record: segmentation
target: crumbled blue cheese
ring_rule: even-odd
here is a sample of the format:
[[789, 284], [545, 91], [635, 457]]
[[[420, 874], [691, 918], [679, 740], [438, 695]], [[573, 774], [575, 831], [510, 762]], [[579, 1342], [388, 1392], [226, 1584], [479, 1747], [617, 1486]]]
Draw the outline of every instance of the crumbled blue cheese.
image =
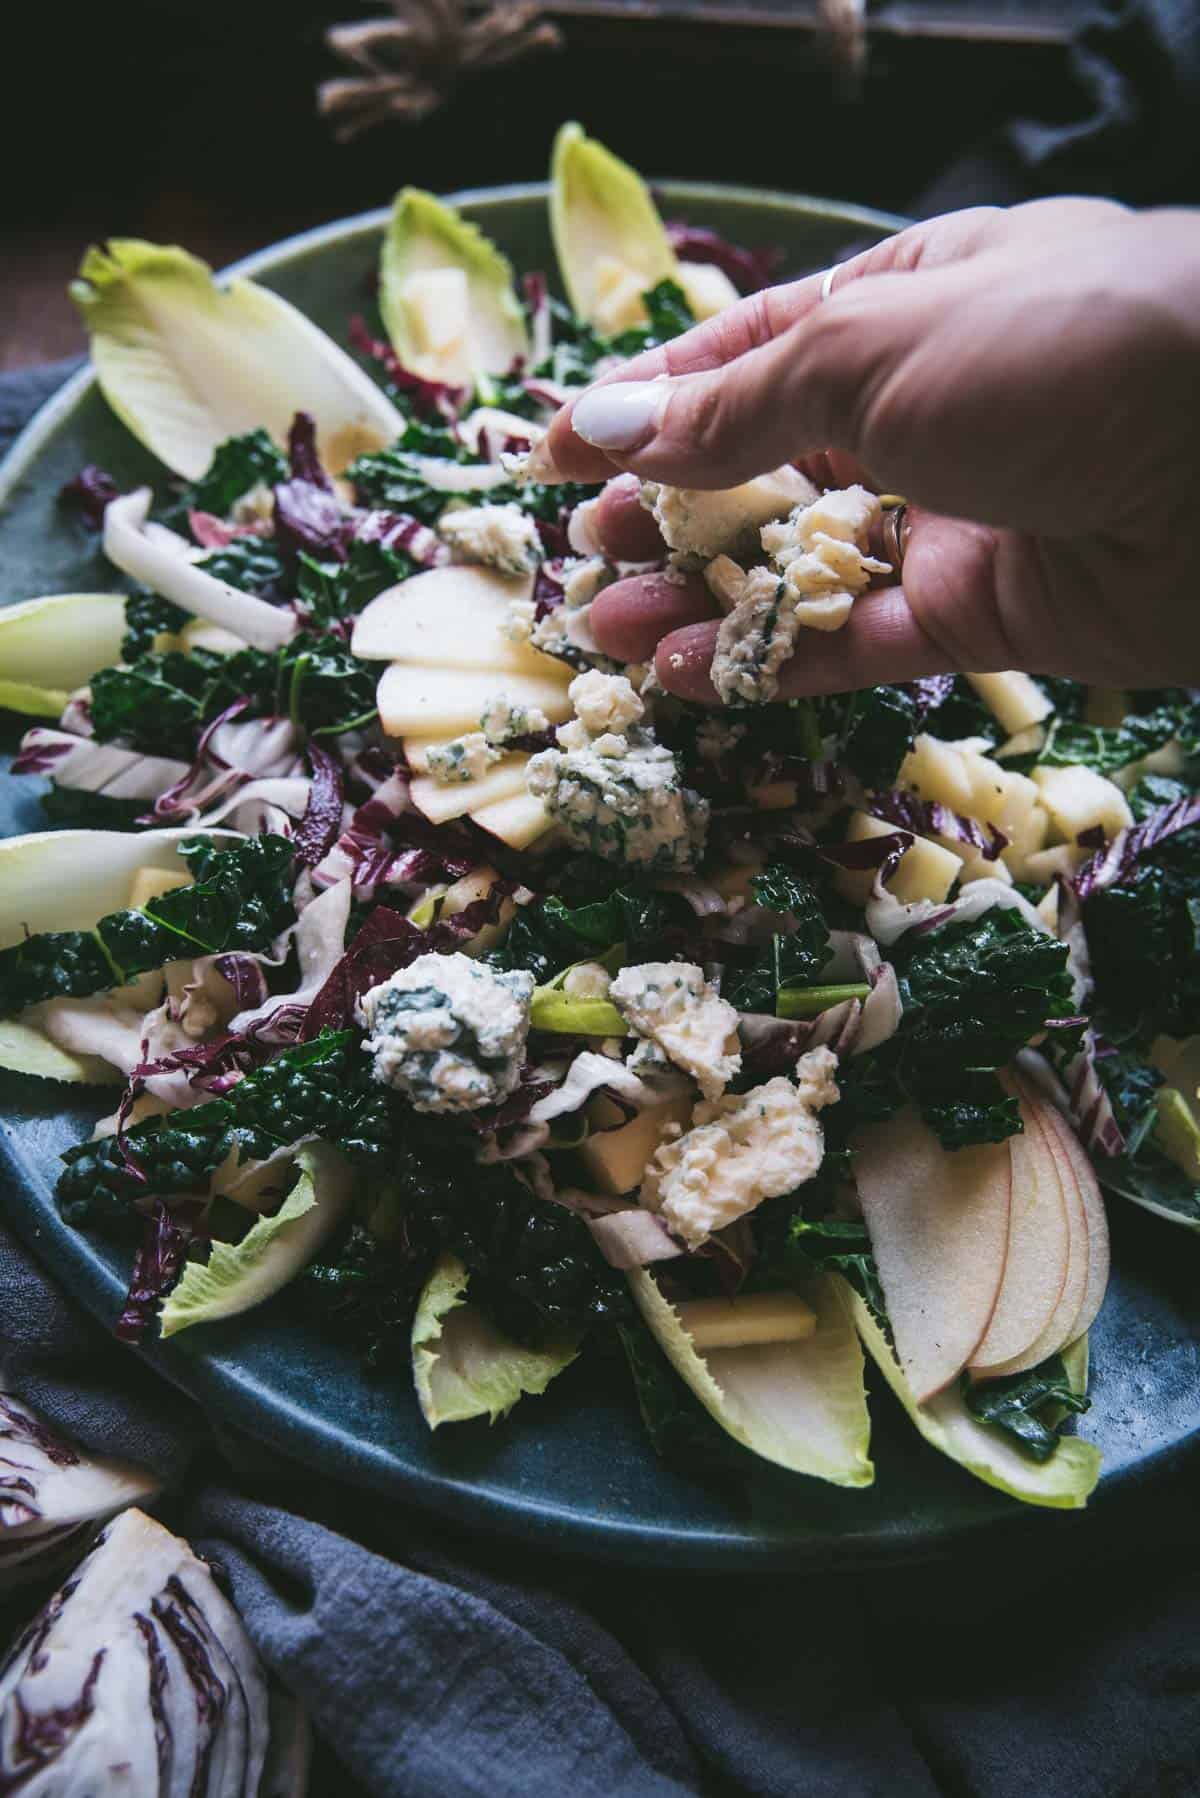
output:
[[623, 733], [630, 724], [640, 722], [644, 713], [644, 704], [626, 677], [593, 670], [578, 676], [569, 686], [568, 695], [578, 719], [590, 734], [597, 736], [607, 733]]
[[[716, 1098], [741, 1067], [737, 1035], [738, 1013], [706, 980], [700, 966], [684, 962], [655, 962], [623, 967], [612, 983], [609, 995], [644, 1044], [650, 1044], [696, 1081], [706, 1098]], [[640, 1069], [649, 1058], [634, 1051]]]
[[642, 502], [653, 514], [668, 547], [680, 562], [697, 567], [723, 554], [748, 553], [757, 548], [757, 531], [768, 521], [778, 519], [817, 498], [817, 489], [796, 469], [787, 465], [729, 490], [710, 491], [679, 488], [653, 482], [642, 485]]
[[518, 1085], [529, 1027], [534, 978], [523, 970], [501, 973], [462, 954], [425, 954], [369, 991], [357, 1002], [356, 1015], [368, 1034], [362, 1048], [373, 1057], [374, 1078], [404, 1094], [416, 1110], [424, 1112], [460, 1112], [498, 1104], [510, 1095]]
[[672, 1125], [647, 1168], [640, 1195], [642, 1205], [659, 1213], [668, 1227], [692, 1248], [769, 1199], [789, 1192], [814, 1177], [824, 1156], [824, 1138], [816, 1112], [837, 1102], [836, 1054], [822, 1046], [799, 1058], [795, 1083], [780, 1075], [744, 1094], [723, 1096], [697, 1104], [687, 1133]]
[[573, 844], [605, 858], [665, 871], [690, 868], [702, 854], [709, 816], [707, 800], [683, 785], [680, 767], [671, 751], [657, 744], [650, 730], [631, 724], [625, 733], [609, 731], [593, 736], [580, 718], [558, 729], [559, 748], [538, 752], [529, 762], [526, 775], [529, 792], [540, 799]]
[[563, 990], [569, 997], [583, 999], [607, 999], [612, 978], [600, 962], [582, 962], [570, 967], [563, 979]]
[[868, 555], [869, 534], [881, 511], [879, 499], [858, 485], [797, 505], [786, 519], [766, 523], [759, 536], [769, 564], [744, 571], [727, 554], [716, 557], [705, 570], [706, 580], [726, 612], [719, 629], [711, 675], [724, 703], [764, 703], [777, 695], [779, 669], [794, 653], [800, 629], [835, 630], [845, 625], [856, 597], [865, 589], [874, 573], [887, 572], [889, 565]]
[[480, 728], [487, 742], [494, 746], [504, 746], [521, 737], [540, 734], [549, 730], [550, 722], [545, 713], [535, 706], [527, 707], [512, 701], [506, 692], [500, 691], [488, 702], [480, 716]]
[[516, 575], [533, 572], [543, 558], [543, 550], [535, 522], [514, 502], [450, 508], [442, 514], [437, 525], [438, 532], [460, 560], [485, 564], [507, 574]]
[[500, 634], [510, 642], [529, 642], [536, 624], [536, 602], [531, 598], [514, 598], [508, 602], [504, 619], [499, 626]]
[[425, 752], [425, 770], [440, 785], [464, 784], [476, 780], [502, 759], [501, 752], [490, 743], [483, 732], [471, 732], [442, 744], [430, 745]]

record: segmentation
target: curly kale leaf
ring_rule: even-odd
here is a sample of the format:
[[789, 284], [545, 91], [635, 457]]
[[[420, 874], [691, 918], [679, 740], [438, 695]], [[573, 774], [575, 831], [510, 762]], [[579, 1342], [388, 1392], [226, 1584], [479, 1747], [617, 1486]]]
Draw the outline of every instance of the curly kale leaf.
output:
[[810, 880], [781, 864], [772, 864], [749, 882], [757, 904], [769, 911], [785, 915], [791, 927], [787, 933], [776, 933], [769, 945], [745, 966], [728, 969], [723, 994], [739, 1011], [775, 1013], [780, 990], [811, 983], [829, 957], [829, 930], [822, 901]]
[[183, 628], [190, 616], [184, 610], [144, 587], [138, 587], [125, 600], [125, 632], [121, 646], [121, 659], [129, 664], [152, 650], [157, 636], [164, 634], [174, 635]]
[[1045, 743], [1032, 759], [1037, 765], [1058, 767], [1084, 764], [1097, 773], [1107, 776], [1164, 746], [1177, 734], [1181, 718], [1175, 709], [1165, 706], [1145, 715], [1130, 714], [1117, 727], [1104, 727], [1077, 722], [1053, 720], [1048, 730]]
[[894, 1066], [898, 1079], [947, 1149], [1002, 1139], [1020, 1130], [1019, 1106], [1005, 1095], [993, 1078], [1049, 1019], [1072, 1015], [1073, 1005], [1066, 946], [1032, 928], [1014, 909], [995, 907], [976, 922], [949, 925], [922, 937], [902, 939], [894, 954], [904, 1011], [899, 1032], [881, 1051], [881, 1060]]
[[379, 542], [355, 542], [350, 545], [345, 562], [322, 562], [302, 550], [298, 558], [298, 600], [313, 626], [320, 627], [355, 616], [382, 591], [420, 571], [420, 565], [402, 550], [392, 549]]
[[495, 966], [526, 969], [543, 983], [576, 961], [591, 959], [622, 943], [629, 961], [652, 959], [653, 948], [668, 946], [687, 923], [687, 904], [674, 895], [655, 892], [632, 883], [615, 887], [605, 896], [570, 905], [562, 894], [553, 894], [534, 904], [518, 909], [503, 947], [490, 957]]
[[[597, 1323], [623, 1320], [632, 1314], [625, 1282], [603, 1259], [581, 1221], [569, 1212], [536, 1199], [506, 1164], [482, 1166], [474, 1160], [475, 1139], [445, 1120], [422, 1118], [405, 1109], [392, 1112], [386, 1157], [377, 1158], [382, 1185], [375, 1187], [375, 1219], [382, 1224], [379, 1240], [352, 1231], [340, 1254], [308, 1274], [313, 1301], [373, 1365], [408, 1361], [407, 1337], [403, 1332], [427, 1272], [443, 1249], [455, 1252], [471, 1273], [471, 1300], [507, 1335], [532, 1347], [578, 1333]], [[386, 1126], [386, 1111], [375, 1111], [373, 1123]], [[345, 1134], [338, 1144], [347, 1153]]]
[[962, 1389], [967, 1408], [980, 1420], [1006, 1432], [1035, 1462], [1044, 1463], [1057, 1448], [1064, 1419], [1059, 1412], [1082, 1413], [1090, 1409], [1090, 1401], [1072, 1390], [1061, 1356], [1055, 1355], [1026, 1372], [973, 1385], [964, 1375]]
[[735, 1474], [745, 1468], [747, 1458], [678, 1377], [646, 1325], [639, 1318], [618, 1325], [618, 1333], [630, 1373], [641, 1419], [652, 1448], [665, 1463], [688, 1473], [710, 1477]]
[[376, 716], [376, 674], [371, 665], [356, 658], [339, 638], [332, 636], [296, 639], [281, 654], [280, 666], [281, 678], [286, 681], [287, 711], [293, 722], [317, 736], [333, 735], [367, 726]]
[[206, 655], [191, 657], [175, 650], [164, 653], [149, 652], [127, 667], [111, 667], [98, 671], [91, 679], [91, 716], [96, 737], [101, 743], [121, 739], [147, 755], [181, 756], [181, 749], [186, 757], [202, 721], [205, 695], [210, 679], [211, 659]]
[[901, 687], [879, 686], [818, 702], [823, 734], [834, 734], [834, 759], [849, 770], [869, 789], [889, 789], [894, 785], [900, 765], [911, 747], [918, 726], [919, 712], [918, 701]]
[[283, 556], [274, 541], [256, 535], [237, 538], [203, 558], [198, 565], [207, 573], [240, 590], [273, 599], [281, 598], [285, 592], [288, 576]]
[[60, 1211], [68, 1223], [106, 1225], [128, 1219], [132, 1202], [156, 1195], [206, 1193], [212, 1174], [234, 1147], [243, 1159], [264, 1159], [279, 1148], [312, 1136], [336, 1143], [349, 1105], [353, 1103], [352, 1032], [326, 1033], [307, 1044], [285, 1051], [263, 1067], [246, 1073], [227, 1096], [190, 1109], [149, 1120], [118, 1135], [78, 1145], [66, 1152], [57, 1190]]
[[1159, 843], [1142, 858], [1126, 880], [1093, 893], [1084, 903], [1083, 916], [1096, 988], [1097, 1009], [1119, 1021], [1124, 1031], [1135, 1026], [1146, 1036], [1162, 1032], [1181, 1038], [1200, 1030], [1200, 833], [1195, 826]]
[[266, 835], [244, 840], [227, 849], [215, 849], [205, 837], [181, 843], [179, 852], [188, 864], [194, 883], [158, 896], [142, 908], [106, 914], [92, 931], [38, 934], [0, 953], [0, 1015], [10, 1015], [42, 999], [66, 995], [83, 996], [126, 983], [130, 978], [184, 956], [236, 950], [262, 951], [293, 918], [291, 893], [294, 846], [287, 838]]
[[266, 431], [260, 428], [228, 439], [218, 446], [208, 469], [198, 480], [180, 488], [169, 506], [162, 514], [163, 520], [174, 527], [185, 523], [188, 511], [201, 510], [225, 518], [239, 499], [260, 483], [269, 487], [288, 478], [288, 464], [283, 452], [276, 446]]

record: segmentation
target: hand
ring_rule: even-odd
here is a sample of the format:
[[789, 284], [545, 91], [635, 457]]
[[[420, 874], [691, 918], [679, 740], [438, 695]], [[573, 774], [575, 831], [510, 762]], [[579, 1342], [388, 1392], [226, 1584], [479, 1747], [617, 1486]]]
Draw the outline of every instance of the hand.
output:
[[[910, 501], [903, 582], [864, 594], [841, 632], [809, 633], [782, 677], [781, 697], [821, 693], [939, 672], [1015, 668], [1117, 686], [1200, 684], [1200, 634], [1195, 541], [1200, 455], [1200, 214], [1174, 210], [1138, 215], [1102, 200], [1051, 200], [1004, 211], [976, 209], [914, 226], [840, 268], [824, 303], [819, 275], [759, 294], [608, 376], [556, 416], [546, 440], [542, 468], [564, 479], [600, 481], [620, 470], [686, 487], [726, 487], [792, 459], [827, 486], [859, 481]], [[716, 608], [699, 576], [675, 586], [656, 576], [617, 582], [597, 599], [592, 624], [601, 648], [618, 659], [642, 659], [658, 645], [659, 678], [681, 696], [710, 700]], [[628, 478], [605, 505], [615, 517], [634, 503]]]

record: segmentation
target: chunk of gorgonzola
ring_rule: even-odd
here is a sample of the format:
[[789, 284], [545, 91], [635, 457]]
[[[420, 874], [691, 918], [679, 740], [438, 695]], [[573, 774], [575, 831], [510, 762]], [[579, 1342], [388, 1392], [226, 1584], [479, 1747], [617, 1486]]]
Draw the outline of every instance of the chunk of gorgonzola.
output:
[[643, 1044], [651, 1044], [696, 1081], [706, 1098], [716, 1098], [742, 1066], [737, 1037], [738, 1013], [705, 978], [700, 966], [680, 961], [637, 964], [623, 968], [611, 984], [609, 994]]
[[500, 973], [460, 953], [423, 955], [367, 992], [356, 1005], [356, 1015], [367, 1033], [362, 1047], [372, 1057], [374, 1079], [404, 1094], [418, 1112], [463, 1112], [500, 1103], [514, 1091], [519, 1081], [529, 1027], [534, 978], [523, 970]]
[[452, 507], [441, 515], [437, 526], [438, 532], [459, 560], [488, 565], [503, 573], [514, 575], [534, 572], [544, 553], [534, 520], [514, 502], [474, 506]]

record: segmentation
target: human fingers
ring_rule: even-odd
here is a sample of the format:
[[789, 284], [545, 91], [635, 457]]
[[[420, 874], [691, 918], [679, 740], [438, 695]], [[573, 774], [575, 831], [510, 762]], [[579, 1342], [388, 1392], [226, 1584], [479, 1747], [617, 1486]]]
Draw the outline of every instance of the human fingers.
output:
[[653, 515], [641, 503], [641, 482], [635, 474], [625, 474], [610, 480], [596, 500], [591, 516], [591, 533], [599, 550], [614, 561], [635, 563], [656, 560], [665, 555], [665, 544]]
[[645, 661], [652, 657], [661, 639], [704, 620], [715, 619], [719, 609], [703, 578], [695, 574], [681, 577], [662, 573], [650, 573], [615, 582], [597, 595], [590, 612], [591, 628], [601, 652], [621, 662]]

